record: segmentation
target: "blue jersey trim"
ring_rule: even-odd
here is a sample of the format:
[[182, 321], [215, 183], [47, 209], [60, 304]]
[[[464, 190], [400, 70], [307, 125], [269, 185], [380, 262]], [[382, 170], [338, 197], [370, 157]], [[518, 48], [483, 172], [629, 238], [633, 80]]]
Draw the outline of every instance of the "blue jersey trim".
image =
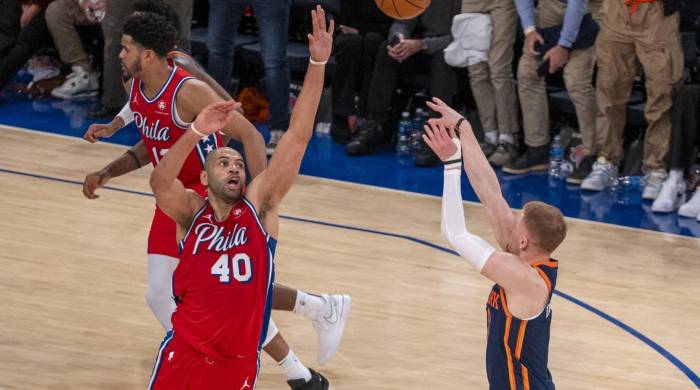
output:
[[160, 98], [160, 97], [165, 91], [174, 77], [175, 74], [178, 68], [175, 64], [173, 67], [168, 79], [164, 84], [161, 89], [156, 95], [153, 99], [148, 99], [143, 92], [142, 87], [141, 89], [142, 83], [143, 82], [139, 82], [139, 92], [144, 100], [149, 104], [151, 104]]
[[155, 382], [162, 362], [163, 356], [162, 357], [163, 352], [171, 342], [173, 338], [175, 333], [173, 329], [172, 329], [167, 332], [165, 337], [160, 346], [159, 350], [148, 386], [148, 389], [150, 390]]

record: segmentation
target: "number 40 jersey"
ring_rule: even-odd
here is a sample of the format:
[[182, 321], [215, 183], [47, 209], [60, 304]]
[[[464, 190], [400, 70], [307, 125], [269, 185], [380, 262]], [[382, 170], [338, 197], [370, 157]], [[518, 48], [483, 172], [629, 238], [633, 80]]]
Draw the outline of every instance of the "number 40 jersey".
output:
[[257, 357], [266, 334], [270, 313], [274, 273], [273, 258], [277, 241], [265, 232], [251, 203], [243, 197], [235, 204], [224, 221], [218, 222], [208, 200], [196, 215], [190, 228], [180, 244], [180, 261], [173, 275], [173, 294], [178, 305], [172, 317], [173, 329], [177, 337], [182, 337], [189, 345], [215, 360]]

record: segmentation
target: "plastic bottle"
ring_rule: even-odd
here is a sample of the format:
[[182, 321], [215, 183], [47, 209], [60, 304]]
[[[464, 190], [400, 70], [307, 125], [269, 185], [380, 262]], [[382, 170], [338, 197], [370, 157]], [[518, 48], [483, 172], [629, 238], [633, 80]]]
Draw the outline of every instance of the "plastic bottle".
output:
[[425, 117], [422, 108], [416, 108], [414, 117], [412, 122], [411, 137], [411, 149], [414, 154], [420, 149], [421, 145], [423, 129], [425, 122]]
[[562, 176], [560, 170], [563, 153], [563, 149], [560, 136], [556, 135], [550, 147], [549, 172], [549, 176], [558, 178]]
[[411, 158], [411, 136], [412, 124], [409, 112], [404, 111], [399, 122], [398, 127], [398, 137], [397, 141], [396, 150], [397, 157], [400, 162], [407, 163]]

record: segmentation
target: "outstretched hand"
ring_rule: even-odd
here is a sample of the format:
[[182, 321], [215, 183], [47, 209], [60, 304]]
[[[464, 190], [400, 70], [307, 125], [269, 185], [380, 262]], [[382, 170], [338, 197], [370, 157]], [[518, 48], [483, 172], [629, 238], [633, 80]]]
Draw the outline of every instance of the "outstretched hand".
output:
[[[463, 118], [461, 114], [449, 106], [439, 98], [433, 97], [432, 101], [427, 101], [426, 103], [428, 107], [437, 113], [441, 114], [441, 117], [437, 118], [432, 118], [427, 121], [431, 124], [444, 126], [446, 128], [452, 129], [456, 126], [458, 121]], [[462, 123], [465, 124], [471, 131], [471, 126], [468, 121], [464, 120]]]
[[213, 103], [205, 107], [196, 118], [194, 122], [195, 128], [202, 134], [209, 135], [221, 130], [230, 119], [235, 111], [239, 108], [241, 104], [232, 100], [230, 101], [222, 101]]
[[447, 128], [443, 125], [438, 123], [430, 123], [424, 126], [425, 133], [424, 133], [423, 138], [426, 143], [433, 151], [441, 161], [446, 161], [456, 153], [458, 147], [453, 140], [457, 138], [454, 129], [451, 127]]
[[315, 10], [311, 10], [311, 16], [313, 29], [312, 34], [308, 34], [309, 44], [309, 51], [311, 60], [318, 62], [324, 62], [328, 60], [332, 51], [333, 41], [334, 22], [332, 19], [327, 28], [325, 12], [321, 6], [317, 5]]

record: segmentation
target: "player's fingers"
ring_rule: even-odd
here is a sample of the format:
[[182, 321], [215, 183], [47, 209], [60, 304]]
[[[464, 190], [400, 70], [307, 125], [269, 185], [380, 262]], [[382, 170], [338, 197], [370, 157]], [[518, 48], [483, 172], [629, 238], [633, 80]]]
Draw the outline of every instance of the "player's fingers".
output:
[[327, 32], [332, 35], [334, 31], [335, 26], [334, 25], [334, 21], [335, 20], [331, 19], [329, 24], [329, 28], [328, 28]]
[[319, 4], [316, 8], [319, 21], [319, 32], [326, 32], [327, 30], [325, 11]]
[[[434, 111], [441, 113], [442, 113], [439, 108], [436, 104], [430, 101], [426, 101], [426, 105]], [[432, 121], [432, 118], [431, 119]]]
[[317, 12], [315, 9], [311, 11], [312, 27], [312, 34], [316, 35], [315, 34], [319, 31], [319, 24], [318, 19]]

